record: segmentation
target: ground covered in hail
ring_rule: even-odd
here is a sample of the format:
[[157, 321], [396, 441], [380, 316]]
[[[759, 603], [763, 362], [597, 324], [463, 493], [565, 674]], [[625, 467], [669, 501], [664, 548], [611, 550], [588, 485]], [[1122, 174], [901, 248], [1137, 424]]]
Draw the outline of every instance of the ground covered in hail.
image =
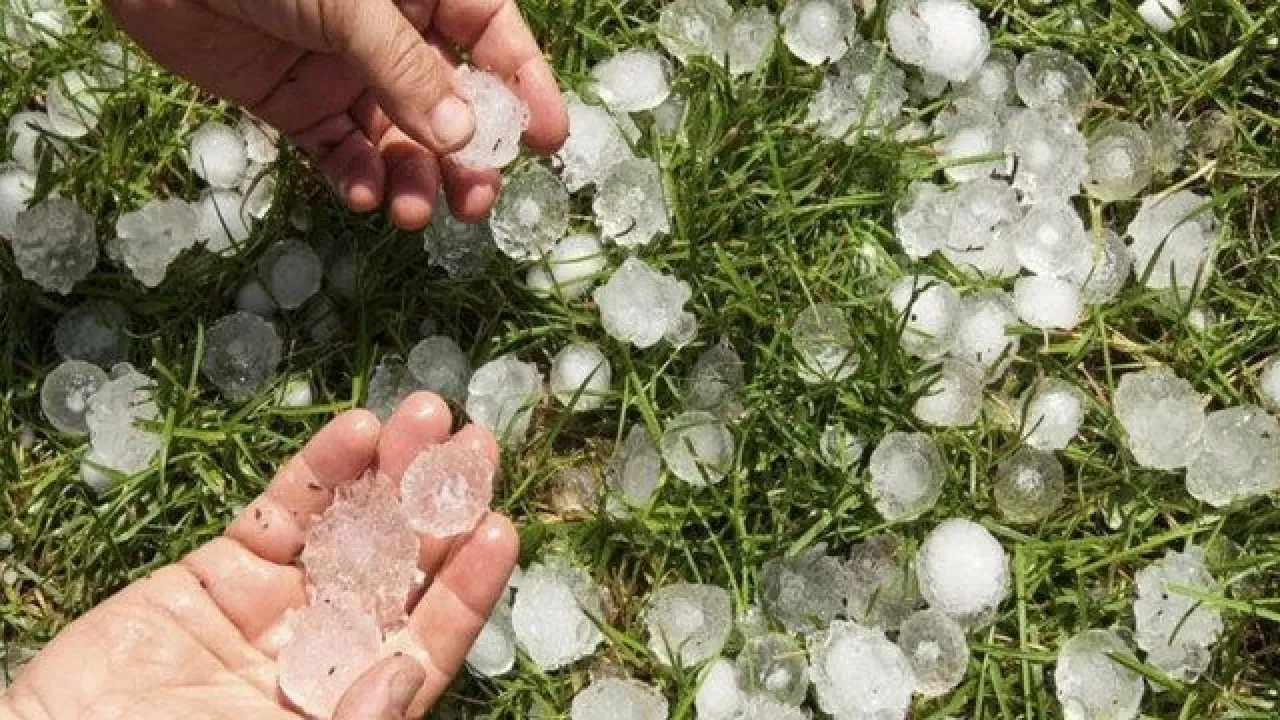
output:
[[286, 139], [154, 67], [94, 5], [58, 0], [2, 0], [0, 185], [0, 677], [6, 684], [57, 630], [115, 590], [213, 537], [330, 416], [361, 405], [385, 417], [407, 393], [430, 389], [501, 438], [501, 468], [457, 446], [422, 454], [402, 478], [366, 477], [314, 523], [302, 560], [313, 595], [281, 660], [281, 689], [303, 708], [324, 716], [354, 676], [394, 643], [406, 600], [425, 579], [405, 556], [419, 535], [465, 534], [489, 505], [513, 516], [522, 534], [521, 567], [435, 716], [596, 720], [960, 717], [1275, 717], [1280, 655], [1280, 361], [1280, 263], [1280, 4], [1251, 0], [1037, 3], [954, 0], [797, 0], [731, 5], [722, 0], [522, 2], [565, 92], [572, 137], [552, 159], [519, 150], [529, 110], [485, 68], [461, 68], [458, 84], [477, 112], [477, 139], [452, 159], [467, 166], [504, 168], [505, 188], [487, 222], [465, 226], [441, 208], [425, 233], [397, 232], [383, 216], [345, 213]]

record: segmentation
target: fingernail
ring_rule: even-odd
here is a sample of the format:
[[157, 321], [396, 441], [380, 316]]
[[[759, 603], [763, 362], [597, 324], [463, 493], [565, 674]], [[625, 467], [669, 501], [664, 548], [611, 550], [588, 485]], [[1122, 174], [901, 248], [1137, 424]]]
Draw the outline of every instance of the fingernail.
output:
[[470, 106], [458, 97], [450, 95], [445, 97], [431, 110], [429, 122], [436, 141], [446, 150], [458, 149], [468, 141], [473, 132], [474, 122]]
[[389, 689], [389, 698], [391, 706], [398, 709], [402, 712], [406, 712], [420, 688], [423, 680], [423, 675], [422, 671], [399, 670], [392, 678]]

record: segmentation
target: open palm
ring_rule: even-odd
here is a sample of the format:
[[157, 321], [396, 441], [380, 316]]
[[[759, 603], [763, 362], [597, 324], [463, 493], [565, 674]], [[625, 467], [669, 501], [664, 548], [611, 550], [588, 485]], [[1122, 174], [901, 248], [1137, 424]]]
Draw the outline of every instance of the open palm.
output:
[[150, 0], [109, 0], [108, 5], [124, 29], [159, 62], [215, 95], [242, 106], [286, 134], [313, 157], [353, 210], [365, 213], [389, 199], [392, 219], [407, 230], [425, 226], [442, 183], [454, 214], [468, 220], [485, 216], [496, 196], [500, 177], [493, 171], [467, 169], [449, 161], [445, 154], [465, 144], [474, 128], [474, 117], [453, 89], [454, 48], [469, 52], [470, 63], [503, 76], [530, 107], [531, 119], [524, 142], [535, 151], [552, 152], [567, 135], [567, 119], [555, 80], [513, 0]]
[[[0, 719], [17, 717], [23, 720], [266, 719], [299, 718], [277, 687], [276, 655], [286, 635], [286, 614], [306, 604], [304, 575], [296, 563], [311, 518], [329, 506], [336, 487], [356, 481], [371, 465], [397, 479], [425, 445], [448, 440], [451, 421], [447, 405], [425, 392], [408, 398], [384, 428], [366, 411], [351, 411], [332, 420], [301, 452], [280, 470], [266, 491], [239, 515], [223, 536], [118, 593], [64, 630], [28, 667], [6, 697], [0, 697]], [[405, 654], [387, 658], [366, 673], [346, 694], [333, 717], [345, 720], [387, 720], [421, 714], [447, 687], [504, 588], [517, 557], [518, 539], [508, 519], [491, 513], [473, 533], [449, 542], [422, 538], [419, 564], [430, 580], [410, 613]], [[454, 440], [474, 444], [497, 461], [497, 447], [488, 431], [469, 425]]]

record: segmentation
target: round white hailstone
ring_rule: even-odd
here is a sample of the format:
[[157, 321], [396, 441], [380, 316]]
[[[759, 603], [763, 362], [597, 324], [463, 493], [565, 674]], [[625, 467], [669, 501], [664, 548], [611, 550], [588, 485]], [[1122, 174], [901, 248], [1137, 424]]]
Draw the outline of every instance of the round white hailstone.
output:
[[659, 41], [669, 53], [683, 63], [696, 56], [707, 56], [719, 63], [723, 60], [728, 46], [728, 35], [733, 21], [734, 9], [724, 0], [676, 0], [662, 7], [656, 29]]
[[1140, 465], [1153, 469], [1173, 470], [1186, 466], [1193, 456], [1205, 424], [1204, 397], [1197, 393], [1191, 384], [1163, 366], [1126, 374], [1121, 377], [1113, 397], [1113, 411], [1127, 434], [1128, 447]]
[[1060, 649], [1054, 674], [1056, 693], [1065, 720], [1131, 720], [1138, 717], [1145, 686], [1142, 676], [1111, 658], [1113, 654], [1127, 655], [1131, 653], [1130, 647], [1112, 630], [1090, 629], [1069, 638]]
[[1144, 0], [1137, 6], [1137, 11], [1141, 18], [1152, 28], [1160, 33], [1166, 33], [1173, 29], [1184, 10], [1180, 0]]
[[897, 316], [896, 325], [901, 328], [899, 343], [911, 355], [928, 359], [936, 359], [946, 353], [950, 347], [954, 336], [956, 317], [961, 305], [960, 296], [949, 283], [933, 276], [924, 274], [905, 277], [893, 285], [889, 295], [890, 302]]
[[1060, 450], [1065, 448], [1078, 433], [1085, 416], [1085, 398], [1080, 389], [1065, 380], [1050, 377], [1043, 379], [1026, 392], [1022, 400], [1022, 439], [1028, 446], [1044, 451]]
[[1078, 289], [1068, 281], [1059, 278], [1043, 276], [1026, 276], [1018, 279], [1015, 283], [1013, 295], [1014, 303], [1020, 318], [1031, 327], [1048, 330], [1072, 330], [1079, 322], [1083, 312], [1083, 307]]
[[654, 590], [644, 617], [649, 637], [649, 647], [661, 662], [668, 665], [675, 664], [685, 668], [693, 667], [720, 653], [733, 626], [732, 604], [728, 592], [719, 586], [678, 583]]
[[692, 294], [688, 284], [671, 276], [661, 274], [633, 255], [621, 264], [605, 284], [595, 289], [592, 295], [600, 310], [602, 326], [611, 337], [642, 349], [651, 347], [659, 341], [672, 335], [691, 319], [696, 329], [696, 319], [682, 310]]
[[942, 252], [952, 263], [986, 277], [1002, 278], [1016, 276], [1021, 269], [1013, 248], [1013, 229], [1024, 213], [1016, 194], [1007, 182], [988, 177], [984, 177], [961, 184], [950, 196], [950, 210]]
[[41, 386], [40, 401], [42, 412], [51, 425], [59, 432], [76, 435], [88, 434], [86, 416], [89, 406], [89, 398], [108, 381], [107, 373], [95, 365], [82, 361], [70, 360], [62, 363], [47, 375]]
[[899, 631], [898, 644], [911, 665], [916, 682], [915, 691], [927, 698], [939, 697], [951, 691], [963, 680], [970, 656], [964, 629], [947, 615], [933, 609], [923, 609], [909, 616], [902, 624]]
[[555, 287], [555, 283], [549, 271], [544, 267], [538, 265], [534, 265], [529, 268], [526, 273], [525, 283], [526, 287], [531, 293], [540, 298], [550, 298], [554, 293]]
[[1210, 413], [1205, 420], [1203, 429], [1187, 467], [1186, 486], [1192, 496], [1215, 507], [1225, 507], [1236, 502], [1280, 490], [1280, 423], [1261, 408], [1253, 405], [1243, 405]]
[[646, 159], [630, 159], [616, 164], [598, 183], [592, 206], [596, 224], [605, 240], [630, 248], [646, 245], [656, 236], [670, 232], [670, 211], [665, 194], [661, 169], [654, 161]]
[[606, 502], [606, 509], [612, 517], [627, 517], [637, 508], [643, 507], [649, 503], [659, 484], [662, 464], [661, 453], [644, 425], [636, 424], [631, 427], [623, 441], [615, 449], [605, 476], [605, 484], [609, 492]]
[[617, 113], [630, 113], [650, 110], [660, 105], [670, 94], [667, 62], [660, 52], [633, 50], [625, 50], [597, 64], [591, 71], [593, 90], [606, 106]]
[[273, 325], [259, 316], [246, 313], [234, 313], [220, 319], [211, 326], [206, 335], [206, 350], [201, 365], [202, 373], [232, 402], [242, 402], [249, 399], [269, 382], [282, 358], [283, 344]]
[[301, 408], [308, 407], [313, 404], [314, 396], [313, 388], [310, 379], [304, 376], [296, 376], [288, 379], [280, 389], [278, 401], [279, 406], [285, 408]]
[[480, 677], [492, 678], [504, 675], [513, 669], [516, 661], [516, 649], [514, 632], [511, 619], [511, 609], [506, 601], [500, 601], [493, 609], [489, 618], [477, 637], [466, 657], [467, 667], [472, 673]]
[[454, 81], [463, 98], [469, 102], [475, 119], [474, 133], [470, 142], [450, 157], [463, 166], [474, 168], [502, 168], [514, 161], [519, 152], [520, 138], [529, 125], [530, 114], [527, 106], [497, 75], [462, 64], [455, 72]]
[[1165, 556], [1139, 571], [1133, 580], [1138, 592], [1133, 607], [1135, 619], [1135, 643], [1147, 654], [1146, 661], [1177, 680], [1194, 683], [1207, 669], [1211, 661], [1211, 650], [1223, 632], [1221, 610], [1196, 598], [1193, 594], [1213, 594], [1217, 584], [1205, 565], [1205, 549], [1193, 546], [1182, 552], [1167, 551]]
[[249, 162], [263, 167], [275, 163], [279, 155], [279, 131], [268, 125], [246, 116], [237, 124], [236, 129], [243, 139], [246, 147], [246, 156]]
[[550, 373], [550, 386], [552, 394], [560, 403], [573, 412], [589, 412], [603, 407], [611, 387], [612, 369], [608, 359], [595, 343], [578, 343], [566, 346], [553, 360]]
[[970, 78], [955, 88], [960, 96], [974, 97], [1003, 106], [1012, 106], [1016, 99], [1016, 90], [1014, 82], [1014, 73], [1019, 60], [1012, 50], [1001, 48], [992, 48], [984, 61]]
[[307, 714], [322, 717], [330, 717], [348, 688], [378, 660], [382, 638], [376, 618], [361, 609], [357, 599], [344, 595], [334, 598], [324, 598], [299, 611], [292, 625], [292, 636], [281, 649], [279, 659], [279, 686], [284, 695]]
[[590, 654], [604, 638], [596, 624], [604, 620], [601, 593], [584, 571], [571, 565], [561, 557], [549, 556], [525, 569], [516, 590], [512, 611], [512, 622], [518, 644], [538, 667], [546, 672], [556, 670]]
[[1048, 202], [1032, 208], [1023, 219], [1012, 231], [1014, 252], [1025, 269], [1035, 274], [1052, 277], [1067, 275], [1073, 269], [1089, 262], [1089, 239], [1079, 215], [1069, 205], [1059, 202]]
[[936, 144], [938, 158], [948, 179], [959, 184], [989, 177], [994, 173], [1006, 171], [1007, 162], [1004, 156], [1005, 137], [1001, 122], [989, 108], [971, 105], [955, 105], [939, 114], [934, 122], [934, 133], [943, 136]]
[[968, 0], [909, 0], [894, 4], [886, 20], [886, 31], [895, 54], [903, 62], [921, 67], [927, 72], [954, 82], [965, 82], [983, 65], [990, 47], [988, 31], [977, 10]]
[[1053, 454], [1025, 446], [1000, 464], [992, 490], [994, 501], [1007, 522], [1023, 524], [1036, 523], [1048, 517], [1061, 506], [1065, 490], [1064, 469]]
[[285, 240], [270, 246], [259, 262], [259, 271], [264, 285], [276, 303], [283, 309], [292, 310], [300, 307], [320, 290], [324, 275], [323, 262], [315, 250], [305, 243], [297, 240]]
[[658, 689], [632, 679], [606, 677], [594, 681], [573, 698], [570, 710], [570, 720], [605, 720], [622, 716], [635, 720], [666, 720], [668, 716], [668, 703]]
[[833, 71], [825, 74], [817, 93], [811, 99], [805, 121], [807, 125], [815, 126], [819, 135], [852, 144], [865, 134], [881, 130], [899, 119], [908, 94], [904, 86], [906, 79], [905, 72], [884, 55], [883, 49], [877, 43], [859, 43], [834, 65]]
[[739, 686], [734, 665], [730, 660], [720, 657], [708, 664], [704, 670], [694, 700], [697, 720], [732, 720], [737, 717], [746, 701], [746, 695]]
[[60, 146], [50, 135], [51, 130], [47, 114], [34, 112], [18, 112], [10, 118], [6, 135], [12, 160], [19, 168], [33, 174], [38, 173], [41, 162], [47, 155], [55, 168], [61, 165]]
[[569, 235], [560, 240], [551, 251], [546, 263], [549, 268], [549, 277], [558, 289], [562, 297], [570, 300], [582, 297], [590, 290], [595, 281], [607, 267], [608, 261], [598, 237], [591, 234]]
[[136, 211], [121, 214], [116, 223], [116, 237], [113, 243], [108, 245], [108, 253], [119, 267], [128, 269], [139, 282], [148, 287], [155, 287], [163, 282], [173, 262], [184, 252], [198, 242], [198, 216], [194, 205], [178, 198], [151, 200]]
[[1039, 48], [1024, 55], [1017, 66], [1015, 73], [1015, 83], [1018, 95], [1028, 107], [1037, 109], [1053, 105], [1063, 106], [1077, 117], [1082, 116], [1092, 102], [1096, 93], [1096, 85], [1088, 68], [1070, 54], [1051, 48]]
[[13, 165], [0, 165], [0, 237], [10, 238], [14, 235], [17, 216], [27, 209], [34, 196], [37, 180], [34, 174]]
[[213, 188], [205, 190], [195, 205], [195, 210], [197, 217], [197, 237], [204, 243], [207, 250], [216, 254], [224, 254], [235, 250], [247, 241], [251, 233], [243, 196], [238, 191]]
[[979, 292], [964, 298], [957, 317], [951, 355], [957, 358], [986, 368], [988, 381], [994, 381], [1000, 378], [1019, 352], [1020, 338], [1012, 330], [1018, 323], [1016, 309], [1012, 298], [1004, 291], [996, 289]]
[[1090, 245], [1087, 261], [1072, 268], [1066, 277], [1079, 287], [1082, 301], [1091, 304], [1102, 304], [1115, 299], [1123, 289], [1132, 274], [1133, 258], [1128, 247], [1115, 232], [1108, 228], [1104, 228], [1100, 238], [1094, 233], [1089, 233]]
[[1008, 556], [996, 538], [984, 527], [966, 519], [952, 518], [941, 523], [929, 533], [918, 551], [916, 569], [921, 593], [931, 608], [941, 611], [963, 625], [972, 627], [992, 620], [999, 605], [1008, 593], [1010, 580]]
[[932, 438], [922, 433], [892, 432], [885, 436], [872, 452], [869, 463], [869, 491], [874, 507], [888, 522], [900, 522], [913, 519], [932, 509], [941, 494], [946, 475], [946, 467], [942, 456]]
[[896, 205], [894, 211], [894, 230], [899, 243], [908, 256], [915, 259], [924, 258], [941, 248], [946, 239], [950, 226], [953, 196], [935, 184], [925, 181], [912, 182], [904, 196]]
[[330, 262], [326, 275], [326, 285], [331, 292], [340, 297], [347, 299], [353, 299], [359, 291], [359, 279], [362, 262], [358, 252], [349, 252], [341, 255]]
[[1089, 173], [1084, 182], [1085, 189], [1093, 196], [1104, 202], [1114, 202], [1134, 197], [1151, 183], [1153, 172], [1153, 149], [1148, 135], [1140, 126], [1129, 122], [1112, 120], [1099, 127], [1089, 138], [1088, 159]]
[[1088, 145], [1073, 116], [1061, 106], [1052, 105], [1036, 109], [1022, 108], [1013, 111], [1005, 125], [1006, 149], [1017, 163], [1013, 186], [1021, 193], [1024, 200], [1036, 205], [1064, 206], [1068, 204], [1070, 198], [1078, 194], [1088, 172]]
[[820, 303], [801, 310], [793, 325], [791, 333], [793, 347], [799, 357], [798, 374], [803, 381], [812, 384], [844, 381], [853, 375], [860, 363], [860, 357], [856, 351], [848, 322], [840, 309], [833, 305]]
[[767, 627], [761, 632], [749, 635], [737, 660], [738, 675], [745, 691], [754, 695], [764, 694], [785, 705], [798, 706], [804, 702], [809, 685], [808, 668], [802, 644], [789, 634], [767, 632]]
[[1172, 114], [1165, 112], [1151, 119], [1147, 128], [1147, 133], [1152, 145], [1152, 160], [1154, 173], [1165, 178], [1175, 173], [1182, 164], [1188, 143], [1188, 133], [1187, 124], [1176, 119]]
[[939, 364], [935, 375], [932, 370], [928, 379], [921, 383], [921, 395], [913, 405], [913, 413], [920, 422], [939, 427], [967, 427], [973, 425], [980, 415], [983, 396], [984, 377], [982, 369], [966, 362], [948, 359]]
[[826, 554], [826, 545], [821, 543], [795, 555], [783, 555], [764, 562], [760, 570], [758, 582], [758, 595], [765, 611], [791, 633], [808, 634], [825, 626], [845, 611], [849, 582], [848, 575], [838, 559]]
[[735, 13], [728, 37], [728, 67], [731, 75], [745, 75], [756, 71], [773, 51], [778, 29], [776, 19], [767, 6], [743, 8]]
[[1257, 392], [1262, 404], [1273, 410], [1280, 410], [1280, 354], [1270, 356], [1263, 362], [1259, 372]]
[[517, 446], [523, 443], [527, 435], [534, 410], [543, 397], [543, 378], [534, 364], [521, 362], [514, 354], [507, 354], [494, 359], [478, 368], [471, 376], [467, 389], [466, 412], [472, 421], [491, 430], [500, 443], [506, 446]]
[[259, 279], [252, 278], [239, 288], [236, 298], [236, 306], [239, 311], [253, 314], [265, 318], [271, 318], [279, 308]]
[[691, 370], [682, 383], [680, 395], [683, 407], [688, 410], [703, 410], [729, 421], [740, 419], [745, 411], [742, 396], [745, 378], [743, 361], [725, 337], [710, 347], [699, 356]]
[[1130, 246], [1134, 259], [1134, 272], [1137, 277], [1145, 278], [1146, 287], [1158, 289], [1175, 287], [1184, 295], [1204, 281], [1211, 269], [1212, 248], [1217, 228], [1217, 220], [1206, 198], [1184, 189], [1164, 197], [1152, 196], [1144, 198], [1139, 209], [1127, 229], [1127, 234], [1133, 240]]
[[910, 662], [899, 647], [887, 639], [882, 631], [865, 628], [852, 622], [834, 621], [828, 629], [809, 636], [810, 671], [820, 709], [835, 717], [864, 720], [876, 718], [906, 718], [916, 682]]
[[661, 440], [661, 452], [667, 468], [677, 479], [696, 487], [719, 483], [732, 468], [734, 460], [734, 439], [724, 423], [710, 413], [699, 411], [680, 413], [666, 423]]
[[811, 66], [839, 60], [849, 49], [856, 38], [856, 14], [850, 0], [791, 0], [781, 12], [780, 21], [783, 27], [783, 42], [796, 57]]
[[825, 427], [819, 439], [819, 454], [825, 462], [839, 469], [847, 470], [854, 466], [862, 457], [865, 451], [865, 443], [861, 437], [850, 432], [842, 424], [833, 424]]
[[559, 164], [562, 179], [570, 192], [576, 192], [587, 186], [598, 182], [617, 164], [633, 157], [631, 146], [620, 128], [621, 120], [615, 118], [603, 107], [585, 104], [579, 97], [572, 93], [564, 93], [563, 98], [569, 120], [569, 136], [554, 157]]
[[102, 93], [92, 78], [81, 71], [71, 70], [51, 79], [46, 90], [46, 109], [50, 130], [61, 137], [71, 139], [81, 138], [96, 128], [99, 122], [103, 106]]
[[666, 136], [673, 136], [680, 129], [688, 101], [685, 96], [674, 91], [662, 104], [651, 112], [655, 127], [660, 134]]
[[17, 214], [10, 243], [14, 261], [23, 277], [47, 291], [65, 295], [69, 294], [77, 283], [89, 276], [97, 264], [99, 250], [94, 217], [71, 199], [51, 197]]
[[433, 335], [425, 338], [412, 348], [406, 362], [406, 367], [422, 389], [436, 393], [448, 401], [457, 404], [465, 403], [467, 395], [467, 388], [471, 373], [470, 360], [461, 347], [451, 338], [441, 335]]
[[244, 138], [232, 127], [220, 122], [208, 122], [195, 130], [189, 139], [189, 163], [194, 173], [215, 188], [230, 189], [237, 188], [248, 167], [247, 149]]
[[111, 367], [127, 359], [130, 343], [128, 327], [130, 318], [126, 310], [113, 300], [90, 300], [70, 310], [58, 320], [54, 334], [54, 345], [59, 355], [65, 359], [85, 361], [103, 367]]
[[542, 164], [532, 163], [508, 175], [491, 213], [490, 224], [494, 242], [503, 253], [517, 260], [543, 257], [566, 232], [569, 218], [569, 195], [560, 179]]
[[399, 486], [402, 506], [409, 525], [417, 532], [435, 538], [454, 537], [474, 530], [489, 510], [493, 496], [493, 480], [496, 468], [483, 451], [457, 441], [432, 445], [418, 455], [404, 472]]

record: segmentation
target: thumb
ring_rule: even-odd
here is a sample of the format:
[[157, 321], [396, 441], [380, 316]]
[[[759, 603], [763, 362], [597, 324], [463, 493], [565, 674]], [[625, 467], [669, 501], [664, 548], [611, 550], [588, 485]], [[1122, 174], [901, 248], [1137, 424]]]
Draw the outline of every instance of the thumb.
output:
[[424, 668], [416, 661], [408, 656], [397, 655], [381, 660], [362, 675], [344, 694], [333, 715], [333, 720], [405, 720], [408, 716], [409, 706], [425, 681], [426, 675]]
[[474, 117], [469, 104], [458, 95], [453, 84], [454, 69], [426, 40], [392, 0], [368, 0], [361, 2], [331, 0], [338, 24], [332, 35], [339, 51], [373, 90], [383, 109], [406, 134], [438, 154], [446, 154], [461, 148], [469, 141], [474, 131]]

